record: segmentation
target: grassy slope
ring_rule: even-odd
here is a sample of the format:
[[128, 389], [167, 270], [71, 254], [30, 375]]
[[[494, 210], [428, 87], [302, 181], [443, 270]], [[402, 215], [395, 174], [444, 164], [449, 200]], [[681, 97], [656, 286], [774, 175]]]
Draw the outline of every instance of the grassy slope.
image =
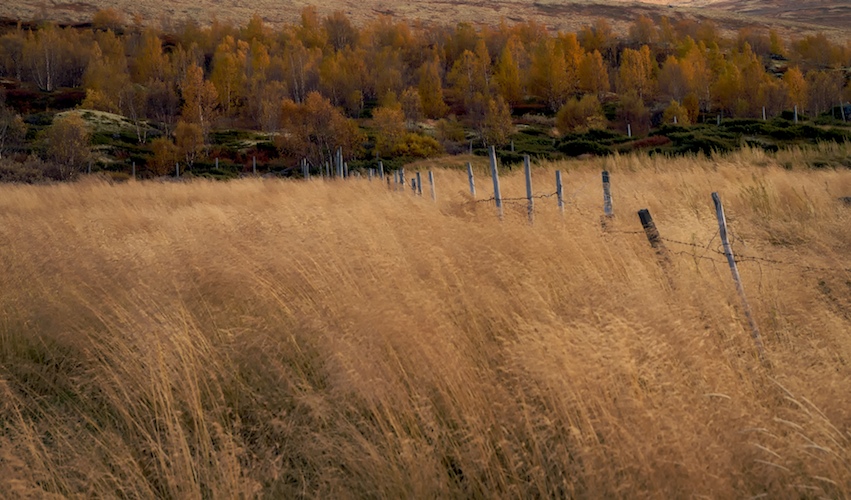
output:
[[187, 18], [206, 24], [213, 19], [226, 20], [242, 25], [254, 14], [260, 14], [266, 22], [275, 25], [300, 22], [300, 11], [307, 6], [315, 6], [322, 15], [337, 11], [344, 12], [359, 24], [367, 23], [382, 13], [405, 19], [429, 22], [435, 21], [481, 23], [496, 25], [504, 20], [510, 23], [534, 20], [555, 30], [576, 31], [595, 22], [599, 18], [606, 18], [619, 31], [625, 33], [628, 25], [640, 15], [711, 19], [725, 29], [734, 31], [749, 25], [769, 26], [781, 32], [798, 34], [825, 31], [828, 35], [841, 41], [848, 38], [847, 28], [851, 12], [841, 0], [821, 1], [815, 8], [802, 8], [801, 3], [793, 0], [749, 0], [743, 4], [741, 0], [645, 0], [496, 0], [489, 2], [446, 1], [390, 2], [379, 0], [336, 0], [318, 3], [312, 0], [255, 0], [251, 2], [213, 2], [206, 0], [199, 2], [178, 1], [165, 4], [156, 0], [137, 0], [133, 2], [110, 0], [56, 3], [45, 9], [38, 3], [11, 0], [0, 4], [0, 17], [29, 20], [47, 17], [62, 22], [86, 22], [99, 9], [112, 8], [124, 13], [129, 19], [137, 13], [147, 22], [170, 24]]
[[[851, 195], [851, 170], [783, 170], [776, 165], [802, 165], [808, 155], [793, 151], [776, 158], [748, 150], [720, 159], [621, 157], [563, 164], [570, 204], [562, 220], [551, 198], [540, 202], [535, 226], [525, 224], [525, 207], [510, 205], [502, 223], [488, 204], [469, 202], [464, 173], [438, 169], [438, 204], [363, 181], [338, 183], [244, 180], [227, 183], [77, 183], [40, 187], [0, 187], [0, 486], [11, 497], [104, 496], [192, 498], [283, 497], [460, 497], [481, 496], [748, 497], [847, 496], [851, 490], [851, 407], [847, 382], [851, 377], [851, 257], [850, 209], [836, 198]], [[726, 265], [718, 253], [710, 191], [721, 192], [738, 252], [832, 270], [808, 270], [792, 265], [742, 263], [742, 274], [772, 365], [759, 367]], [[639, 229], [634, 211], [649, 206], [664, 236], [700, 247], [671, 244], [672, 266], [666, 277]], [[616, 218], [608, 235], [600, 232], [599, 170], [612, 170]], [[504, 196], [522, 196], [522, 175], [516, 171], [503, 177]], [[534, 170], [537, 192], [551, 192], [552, 165]], [[490, 197], [489, 183], [479, 171], [479, 197]], [[849, 145], [820, 153], [848, 156]]]

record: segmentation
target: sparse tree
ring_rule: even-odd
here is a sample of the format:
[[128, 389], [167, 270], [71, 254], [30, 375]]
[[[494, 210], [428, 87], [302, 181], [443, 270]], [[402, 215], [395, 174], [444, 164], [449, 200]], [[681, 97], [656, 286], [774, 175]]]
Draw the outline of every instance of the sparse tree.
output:
[[65, 180], [72, 178], [76, 173], [80, 172], [90, 159], [91, 155], [91, 133], [89, 127], [79, 114], [73, 113], [63, 116], [57, 117], [52, 125], [45, 132], [45, 141], [46, 145], [45, 152], [48, 160], [52, 161], [57, 169], [59, 178]]

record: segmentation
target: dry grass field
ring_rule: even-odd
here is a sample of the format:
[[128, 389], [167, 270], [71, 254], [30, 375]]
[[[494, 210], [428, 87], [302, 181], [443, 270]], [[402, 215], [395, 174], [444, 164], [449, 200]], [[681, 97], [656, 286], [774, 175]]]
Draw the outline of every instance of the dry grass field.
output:
[[[502, 223], [489, 203], [474, 203], [466, 193], [466, 174], [456, 169], [436, 169], [438, 203], [362, 179], [336, 183], [247, 179], [233, 182], [141, 183], [108, 184], [94, 180], [50, 186], [3, 186], [0, 191], [0, 486], [5, 498], [472, 498], [593, 497], [640, 498], [848, 498], [851, 493], [851, 228], [851, 209], [837, 198], [851, 195], [851, 169], [806, 169], [811, 157], [849, 157], [851, 144], [768, 156], [752, 150], [714, 159], [619, 157], [538, 166], [533, 173], [537, 193], [550, 193], [554, 167], [564, 170], [569, 204], [562, 218], [552, 198], [539, 200], [535, 225], [526, 224], [523, 205], [510, 205]], [[719, 254], [711, 191], [724, 200], [737, 253], [782, 262], [741, 262], [744, 284], [764, 339], [769, 365], [759, 364], [727, 266]], [[664, 271], [640, 230], [636, 210], [649, 207], [671, 249], [671, 265]], [[599, 174], [604, 167], [612, 172], [615, 218], [607, 232], [601, 231]], [[523, 196], [522, 172], [503, 175], [504, 196]], [[478, 177], [479, 199], [492, 195], [482, 168]]]
[[775, 29], [782, 33], [797, 35], [822, 31], [840, 41], [848, 39], [851, 22], [851, 9], [844, 0], [821, 0], [803, 2], [792, 0], [580, 0], [496, 0], [487, 2], [445, 1], [427, 0], [411, 2], [391, 2], [384, 0], [337, 0], [320, 3], [309, 0], [273, 0], [223, 1], [215, 0], [163, 2], [156, 0], [136, 0], [132, 2], [111, 0], [64, 1], [56, 0], [38, 2], [10, 0], [0, 3], [0, 17], [25, 20], [46, 18], [64, 22], [88, 21], [98, 9], [115, 8], [131, 19], [137, 13], [147, 22], [171, 25], [184, 19], [193, 19], [205, 25], [214, 18], [243, 25], [253, 14], [260, 14], [266, 22], [274, 26], [298, 22], [301, 9], [314, 4], [322, 15], [341, 10], [361, 25], [381, 14], [428, 23], [452, 23], [461, 22], [496, 25], [503, 20], [510, 23], [534, 20], [555, 30], [577, 31], [600, 18], [610, 21], [615, 29], [622, 32], [641, 14], [656, 17], [711, 19], [726, 31], [735, 31], [742, 27], [755, 25]]

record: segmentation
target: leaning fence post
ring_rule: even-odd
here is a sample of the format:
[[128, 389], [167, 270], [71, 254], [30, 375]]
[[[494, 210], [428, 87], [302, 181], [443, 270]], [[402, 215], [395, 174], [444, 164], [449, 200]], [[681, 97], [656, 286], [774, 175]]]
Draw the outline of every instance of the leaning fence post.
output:
[[646, 236], [651, 246], [661, 258], [667, 260], [667, 249], [663, 242], [656, 226], [648, 209], [642, 209], [638, 211], [638, 215]]
[[712, 198], [715, 206], [719, 229], [719, 234], [738, 294], [742, 302], [745, 314], [751, 329], [751, 335], [757, 349], [760, 361], [765, 361], [765, 353], [760, 333], [756, 324], [744, 291], [737, 265], [728, 237], [726, 219], [721, 201], [717, 192], [712, 192]]
[[470, 162], [467, 162], [467, 171], [471, 196], [475, 199], [476, 195], [475, 183], [474, 178], [472, 166]]
[[556, 183], [556, 191], [558, 202], [559, 211], [563, 216], [564, 212], [563, 186], [562, 181], [562, 175], [560, 170], [555, 171]]
[[431, 197], [433, 201], [436, 201], [436, 194], [434, 178], [433, 171], [429, 170], [428, 174], [428, 178], [430, 186]]
[[526, 195], [528, 203], [527, 213], [528, 211], [528, 219], [530, 224], [534, 223], [534, 204], [532, 184], [530, 160], [529, 155], [524, 155], [524, 169], [526, 185]]
[[503, 218], [504, 213], [500, 191], [500, 188], [498, 172], [497, 160], [494, 146], [490, 146], [489, 152], [491, 169], [494, 189], [494, 198], [500, 219]]

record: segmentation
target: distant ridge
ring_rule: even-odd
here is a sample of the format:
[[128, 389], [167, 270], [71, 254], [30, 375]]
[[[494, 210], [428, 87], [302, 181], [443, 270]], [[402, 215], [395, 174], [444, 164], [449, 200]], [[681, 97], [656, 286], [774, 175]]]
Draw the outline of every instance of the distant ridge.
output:
[[365, 23], [379, 15], [388, 15], [420, 21], [453, 24], [459, 22], [497, 24], [503, 20], [510, 23], [534, 20], [554, 30], [575, 31], [601, 18], [609, 20], [615, 30], [621, 31], [639, 15], [658, 17], [664, 15], [674, 19], [686, 17], [712, 20], [724, 31], [735, 31], [745, 26], [770, 27], [786, 34], [805, 34], [822, 31], [834, 39], [851, 39], [851, 4], [844, 0], [647, 0], [495, 0], [488, 2], [443, 1], [429, 0], [396, 3], [383, 0], [333, 0], [329, 2], [314, 2], [303, 0], [254, 0], [250, 2], [238, 0], [176, 0], [164, 3], [159, 0], [96, 0], [73, 2], [38, 3], [25, 0], [0, 1], [0, 18], [29, 20], [46, 19], [67, 23], [87, 22], [98, 9], [113, 8], [125, 13], [128, 20], [138, 13], [145, 22], [168, 24], [190, 19], [206, 25], [215, 18], [240, 24], [259, 12], [270, 25], [298, 22], [301, 9], [314, 4], [322, 15], [339, 9], [357, 23]]

